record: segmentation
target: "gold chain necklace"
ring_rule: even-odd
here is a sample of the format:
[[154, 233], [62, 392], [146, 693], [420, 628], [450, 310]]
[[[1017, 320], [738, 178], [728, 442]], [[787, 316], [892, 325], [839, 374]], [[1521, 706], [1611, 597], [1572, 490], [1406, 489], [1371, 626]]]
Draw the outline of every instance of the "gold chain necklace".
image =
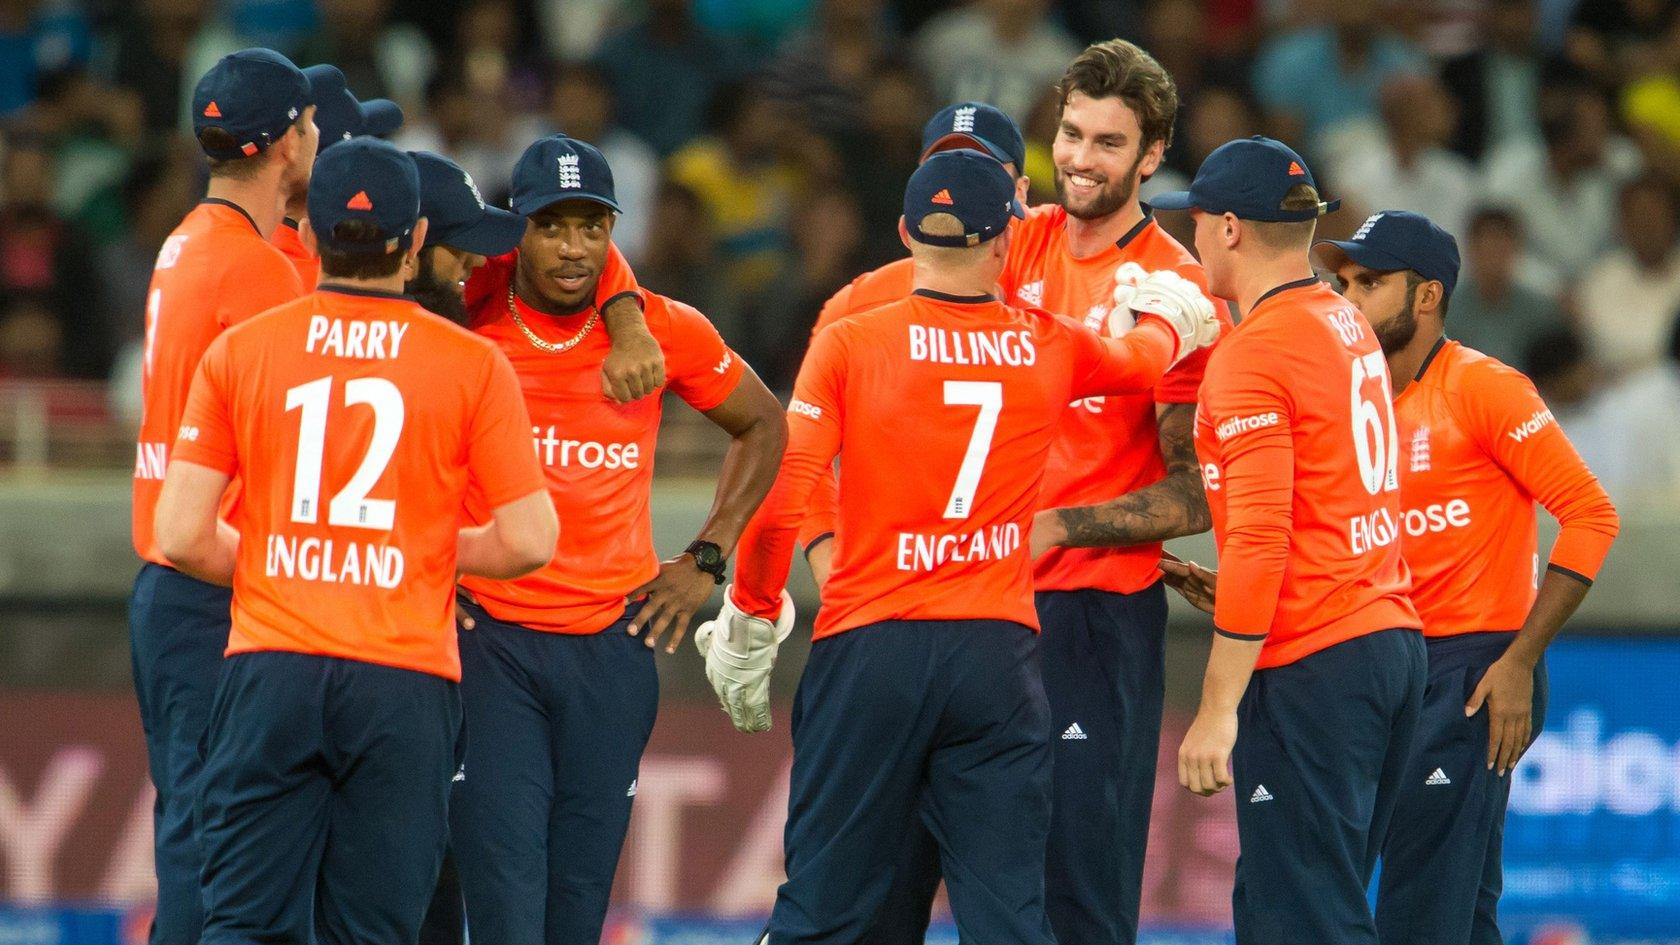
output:
[[563, 342], [555, 343], [544, 340], [531, 331], [520, 316], [515, 303], [515, 289], [510, 285], [507, 298], [507, 308], [514, 322], [532, 345], [540, 350], [554, 354], [564, 353], [579, 344], [592, 330], [600, 319], [600, 313], [598, 309], [592, 311], [590, 317], [579, 331], [569, 339]]

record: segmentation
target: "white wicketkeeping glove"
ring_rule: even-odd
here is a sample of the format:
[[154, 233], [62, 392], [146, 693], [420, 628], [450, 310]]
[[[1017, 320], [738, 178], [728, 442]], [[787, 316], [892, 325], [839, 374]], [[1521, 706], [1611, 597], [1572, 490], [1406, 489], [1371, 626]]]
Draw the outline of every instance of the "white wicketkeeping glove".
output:
[[794, 604], [787, 592], [783, 591], [780, 615], [775, 622], [745, 614], [734, 605], [730, 597], [731, 586], [726, 588], [723, 607], [715, 618], [701, 624], [694, 637], [695, 644], [705, 658], [707, 678], [736, 729], [748, 733], [770, 730], [769, 680], [779, 645], [791, 632], [795, 618]]
[[1174, 365], [1195, 350], [1213, 344], [1219, 336], [1220, 326], [1213, 303], [1195, 283], [1172, 270], [1164, 270], [1151, 273], [1135, 287], [1130, 303], [1131, 313], [1156, 315], [1173, 327], [1179, 338], [1179, 349]]
[[1117, 337], [1134, 326], [1131, 303], [1137, 287], [1150, 274], [1139, 263], [1128, 261], [1119, 266], [1114, 275], [1113, 305], [1110, 307], [1106, 325], [1087, 324], [1094, 329], [1106, 329], [1111, 337]]

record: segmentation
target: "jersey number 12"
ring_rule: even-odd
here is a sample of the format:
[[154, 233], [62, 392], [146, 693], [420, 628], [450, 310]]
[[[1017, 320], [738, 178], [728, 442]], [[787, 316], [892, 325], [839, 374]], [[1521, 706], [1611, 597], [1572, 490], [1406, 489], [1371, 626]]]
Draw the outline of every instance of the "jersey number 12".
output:
[[[395, 500], [366, 498], [383, 474], [395, 450], [404, 423], [405, 409], [401, 392], [391, 381], [376, 376], [351, 379], [344, 384], [344, 406], [367, 404], [374, 409], [374, 428], [369, 446], [357, 470], [329, 504], [327, 524], [388, 531], [394, 526]], [[301, 523], [316, 523], [319, 518], [319, 504], [329, 402], [333, 378], [325, 377], [289, 389], [286, 394], [286, 412], [302, 408], [290, 520]]]

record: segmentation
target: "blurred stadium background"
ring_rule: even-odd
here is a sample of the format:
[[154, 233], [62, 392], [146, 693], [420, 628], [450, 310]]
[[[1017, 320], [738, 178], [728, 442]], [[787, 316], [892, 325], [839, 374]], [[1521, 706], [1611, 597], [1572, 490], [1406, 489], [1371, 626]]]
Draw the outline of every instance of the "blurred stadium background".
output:
[[[343, 68], [359, 96], [396, 98], [409, 116], [397, 143], [452, 154], [496, 200], [522, 147], [556, 129], [599, 143], [612, 162], [626, 211], [616, 235], [645, 285], [698, 305], [775, 387], [789, 385], [820, 302], [852, 276], [901, 253], [893, 226], [923, 120], [948, 101], [983, 98], [1009, 110], [1028, 132], [1035, 198], [1052, 199], [1053, 80], [1085, 42], [1119, 35], [1142, 42], [1176, 77], [1184, 103], [1167, 166], [1145, 190], [1180, 185], [1218, 142], [1262, 131], [1293, 141], [1350, 206], [1324, 224], [1335, 236], [1352, 231], [1371, 208], [1427, 212], [1459, 237], [1467, 264], [1448, 319], [1451, 334], [1527, 370], [1624, 511], [1625, 531], [1588, 603], [1550, 657], [1553, 690], [1547, 729], [1518, 770], [1506, 843], [1505, 923], [1510, 941], [1535, 945], [1680, 944], [1680, 422], [1680, 217], [1680, 2], [1669, 0], [629, 0], [0, 0], [0, 944], [143, 942], [151, 893], [149, 787], [131, 684], [124, 601], [138, 563], [128, 544], [128, 500], [144, 291], [157, 246], [204, 188], [203, 164], [184, 129], [182, 99], [219, 54], [256, 43]], [[712, 703], [693, 650], [660, 661], [665, 696], [617, 886], [613, 943], [746, 941], [778, 883], [787, 766], [786, 701], [803, 660], [802, 643], [784, 654], [776, 731], [738, 737]], [[1230, 796], [1202, 801], [1177, 788], [1168, 763], [1158, 788], [1144, 905], [1150, 944], [1226, 942], [1235, 828]], [[660, 549], [680, 550], [703, 514], [723, 442], [687, 408], [673, 408], [661, 442], [655, 512]], [[1170, 758], [1197, 694], [1209, 623], [1175, 609], [1164, 758]], [[1206, 537], [1174, 543], [1179, 554], [1212, 561]]]

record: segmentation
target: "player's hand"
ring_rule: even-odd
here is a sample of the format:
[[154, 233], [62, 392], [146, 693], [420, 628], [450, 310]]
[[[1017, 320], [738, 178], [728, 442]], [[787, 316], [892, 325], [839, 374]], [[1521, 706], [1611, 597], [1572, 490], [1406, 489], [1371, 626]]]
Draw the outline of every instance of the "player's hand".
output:
[[1137, 287], [1129, 304], [1134, 316], [1152, 315], [1160, 318], [1173, 328], [1180, 341], [1175, 363], [1199, 348], [1212, 344], [1219, 336], [1220, 326], [1213, 303], [1196, 284], [1171, 269], [1150, 273]]
[[1531, 742], [1532, 732], [1533, 666], [1507, 655], [1494, 662], [1481, 679], [1465, 707], [1465, 717], [1473, 716], [1486, 704], [1489, 715], [1488, 724], [1489, 732], [1487, 767], [1502, 777], [1513, 768]]
[[637, 636], [645, 629], [644, 643], [651, 648], [655, 647], [668, 630], [673, 631], [665, 652], [674, 654], [694, 615], [710, 596], [717, 583], [713, 575], [699, 569], [692, 556], [686, 553], [660, 563], [659, 575], [630, 593], [631, 600], [647, 597], [646, 603], [626, 628], [630, 636]]
[[1187, 732], [1179, 750], [1178, 762], [1180, 784], [1200, 796], [1211, 796], [1234, 783], [1229, 763], [1238, 732], [1238, 721], [1235, 712], [1211, 711], [1204, 709], [1199, 711]]
[[1163, 581], [1194, 607], [1211, 615], [1215, 611], [1217, 581], [1217, 571], [1205, 568], [1194, 562], [1184, 561], [1164, 551], [1159, 566], [1163, 573]]
[[[611, 348], [601, 368], [603, 392], [612, 401], [623, 405], [654, 393], [666, 384], [666, 369], [663, 351], [641, 317], [614, 319], [610, 332]], [[628, 297], [616, 300], [610, 308], [615, 310], [620, 306], [636, 307], [637, 303]]]
[[702, 624], [695, 636], [695, 644], [705, 658], [707, 678], [736, 729], [748, 733], [767, 731], [771, 726], [769, 699], [769, 680], [779, 645], [790, 633], [796, 617], [792, 598], [783, 590], [781, 610], [775, 622], [746, 614], [735, 607], [726, 589], [724, 604], [717, 617]]
[[1037, 512], [1033, 520], [1029, 542], [1030, 557], [1035, 560], [1051, 549], [1058, 547], [1066, 540], [1066, 530], [1059, 516], [1053, 508]]
[[1110, 337], [1118, 337], [1134, 325], [1131, 309], [1131, 302], [1138, 286], [1150, 273], [1134, 261], [1127, 261], [1119, 266], [1114, 275], [1114, 289], [1112, 293], [1114, 304], [1111, 308], [1106, 327]]

